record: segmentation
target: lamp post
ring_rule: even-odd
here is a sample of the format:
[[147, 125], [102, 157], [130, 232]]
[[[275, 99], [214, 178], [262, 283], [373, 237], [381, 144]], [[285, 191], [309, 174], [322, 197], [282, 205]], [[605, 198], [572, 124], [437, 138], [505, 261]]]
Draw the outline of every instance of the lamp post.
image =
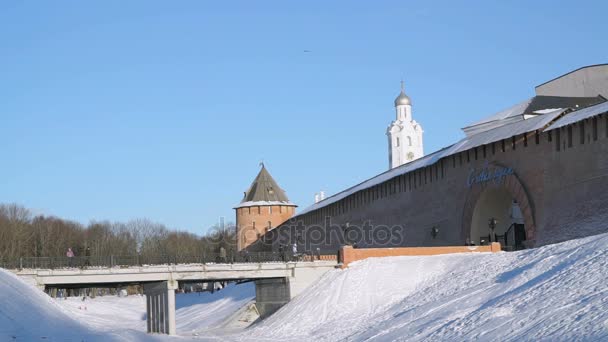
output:
[[497, 225], [498, 221], [493, 217], [489, 219], [489, 226], [491, 233], [490, 238], [490, 242], [492, 242], [492, 239], [496, 240], [495, 236], [494, 231]]
[[433, 226], [431, 229], [431, 235], [434, 240], [437, 236], [439, 232], [439, 230], [437, 226]]
[[350, 223], [348, 222], [343, 226], [344, 240], [346, 243], [346, 245], [348, 245], [352, 246], [353, 244], [353, 243], [350, 239], [348, 235], [348, 234], [350, 227]]

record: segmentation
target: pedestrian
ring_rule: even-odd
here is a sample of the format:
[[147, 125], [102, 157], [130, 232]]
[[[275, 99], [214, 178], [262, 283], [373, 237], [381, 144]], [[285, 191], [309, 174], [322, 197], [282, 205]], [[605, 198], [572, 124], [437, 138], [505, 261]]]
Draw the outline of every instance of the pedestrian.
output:
[[248, 250], [244, 249], [242, 254], [243, 256], [244, 262], [249, 263], [251, 261], [250, 258]]
[[66, 257], [68, 258], [68, 263], [69, 267], [72, 267], [73, 263], [73, 259], [75, 255], [71, 248], [72, 247], [69, 247], [66, 253]]
[[85, 261], [84, 266], [90, 266], [90, 262], [91, 252], [90, 247], [87, 246], [85, 250]]
[[295, 241], [292, 245], [292, 252], [293, 260], [297, 260], [296, 259], [298, 255], [297, 244]]
[[221, 245], [219, 252], [219, 258], [221, 263], [226, 263], [227, 261], [226, 249], [222, 246]]

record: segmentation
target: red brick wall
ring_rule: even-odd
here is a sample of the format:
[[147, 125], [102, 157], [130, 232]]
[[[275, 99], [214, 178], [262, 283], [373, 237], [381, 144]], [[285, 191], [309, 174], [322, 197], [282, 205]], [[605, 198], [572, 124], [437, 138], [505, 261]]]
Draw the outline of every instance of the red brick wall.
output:
[[256, 206], [237, 208], [236, 211], [237, 238], [237, 248], [239, 251], [249, 246], [256, 241], [270, 229], [275, 228], [290, 218], [295, 215], [295, 206], [287, 206], [273, 205], [271, 206]]
[[493, 253], [501, 251], [501, 247], [500, 243], [494, 242], [488, 246], [452, 246], [430, 247], [415, 247], [393, 248], [368, 248], [356, 249], [351, 246], [343, 246], [340, 252], [342, 268], [346, 268], [352, 262], [369, 258], [374, 257], [407, 256], [422, 256], [457, 253], [486, 252], [493, 252]]

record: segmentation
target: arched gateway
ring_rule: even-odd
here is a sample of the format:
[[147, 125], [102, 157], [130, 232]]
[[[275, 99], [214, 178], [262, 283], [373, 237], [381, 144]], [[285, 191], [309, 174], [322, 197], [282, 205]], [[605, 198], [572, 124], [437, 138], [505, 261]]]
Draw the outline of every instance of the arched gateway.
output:
[[[475, 244], [485, 243], [497, 240], [509, 249], [518, 249], [533, 246], [536, 228], [534, 216], [534, 207], [530, 197], [524, 186], [511, 168], [493, 162], [485, 165], [481, 170], [472, 169], [466, 181], [469, 189], [463, 210], [462, 227], [461, 236], [463, 241], [469, 241]], [[492, 218], [494, 222], [494, 229], [490, 229]]]

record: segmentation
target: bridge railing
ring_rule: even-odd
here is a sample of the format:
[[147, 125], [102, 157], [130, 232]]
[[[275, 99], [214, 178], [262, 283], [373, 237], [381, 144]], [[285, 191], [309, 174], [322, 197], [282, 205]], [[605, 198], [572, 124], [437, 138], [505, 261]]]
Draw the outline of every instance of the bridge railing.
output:
[[255, 252], [249, 253], [245, 252], [235, 253], [227, 252], [225, 253], [204, 253], [200, 255], [172, 255], [154, 256], [132, 255], [88, 256], [60, 257], [23, 257], [16, 260], [4, 261], [0, 260], [0, 267], [7, 269], [45, 269], [90, 268], [131, 267], [150, 265], [204, 264], [255, 263], [264, 263], [296, 261], [300, 262], [327, 261], [337, 261], [337, 255], [329, 253], [315, 253], [269, 252]]

